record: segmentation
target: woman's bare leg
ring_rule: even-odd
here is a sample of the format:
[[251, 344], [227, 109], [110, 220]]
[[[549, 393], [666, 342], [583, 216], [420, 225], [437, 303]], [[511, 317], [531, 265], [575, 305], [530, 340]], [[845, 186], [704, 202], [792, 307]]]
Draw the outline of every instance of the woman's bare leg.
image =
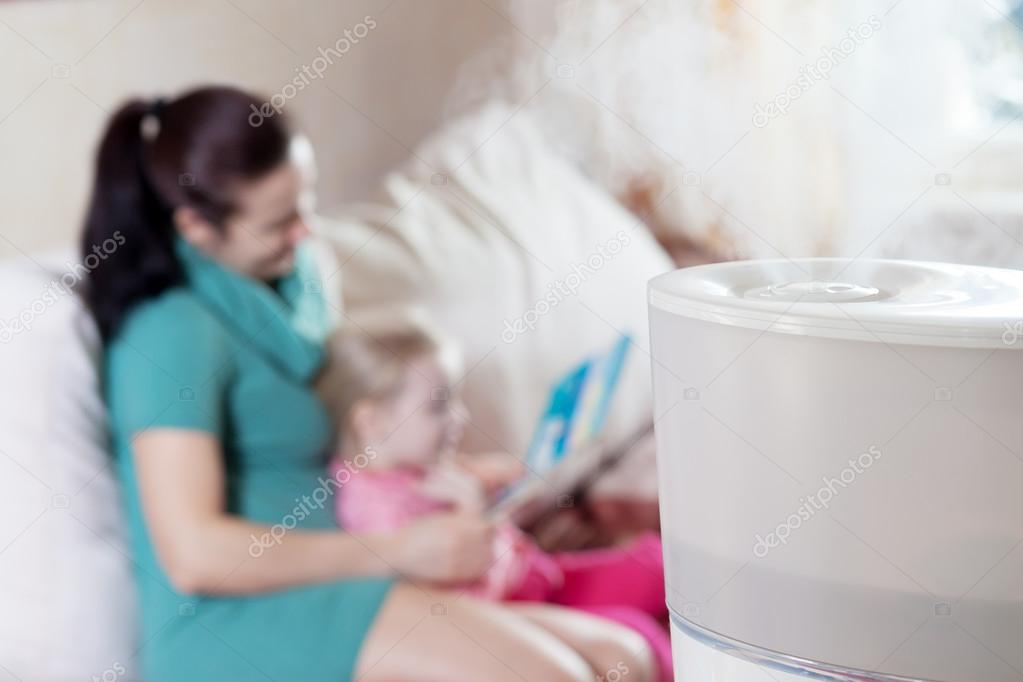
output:
[[521, 603], [506, 605], [556, 636], [579, 653], [596, 673], [597, 679], [620, 679], [627, 676], [630, 682], [651, 682], [657, 678], [655, 658], [646, 640], [640, 634], [616, 622], [591, 614], [558, 606], [542, 604]]
[[593, 682], [597, 674], [577, 652], [548, 631], [503, 605], [486, 602], [451, 592], [425, 590], [406, 584], [397, 584], [390, 593], [365, 640], [357, 663], [356, 678], [359, 682], [420, 682], [495, 681]]

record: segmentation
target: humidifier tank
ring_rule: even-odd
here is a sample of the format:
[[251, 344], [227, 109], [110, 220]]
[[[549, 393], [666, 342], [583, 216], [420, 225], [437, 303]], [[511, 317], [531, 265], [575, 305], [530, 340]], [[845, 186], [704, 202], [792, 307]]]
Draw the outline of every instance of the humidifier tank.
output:
[[807, 259], [737, 262], [682, 269], [653, 279], [649, 288], [652, 362], [665, 567], [677, 680], [708, 682], [818, 680], [934, 680], [944, 682], [1023, 681], [1023, 351], [1023, 273], [1010, 270], [908, 261]]

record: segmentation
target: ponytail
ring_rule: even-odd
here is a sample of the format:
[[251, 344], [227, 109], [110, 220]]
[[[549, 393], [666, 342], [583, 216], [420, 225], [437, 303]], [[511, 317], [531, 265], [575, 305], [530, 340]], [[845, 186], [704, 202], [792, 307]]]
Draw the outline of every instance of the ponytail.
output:
[[101, 264], [89, 272], [88, 302], [104, 339], [109, 339], [117, 329], [125, 312], [138, 302], [157, 295], [182, 280], [181, 268], [174, 253], [172, 209], [163, 202], [150, 183], [145, 165], [143, 122], [150, 113], [151, 105], [138, 100], [128, 103], [115, 113], [101, 141], [97, 155], [94, 186], [82, 236], [81, 253], [84, 260], [98, 246], [112, 239], [119, 245], [111, 257], [115, 262]]
[[[284, 116], [276, 116], [254, 127], [248, 120], [251, 111], [260, 109], [261, 99], [231, 87], [205, 87], [191, 91], [170, 102], [133, 100], [121, 107], [112, 117], [98, 147], [94, 184], [82, 234], [81, 251], [84, 262], [97, 262], [97, 266], [88, 270], [89, 285], [86, 298], [105, 342], [112, 339], [131, 309], [183, 281], [183, 272], [175, 253], [174, 209], [187, 205], [211, 224], [220, 228], [234, 210], [233, 193], [238, 182], [257, 178], [287, 159], [289, 136]], [[107, 255], [100, 263], [93, 254], [101, 247]]]

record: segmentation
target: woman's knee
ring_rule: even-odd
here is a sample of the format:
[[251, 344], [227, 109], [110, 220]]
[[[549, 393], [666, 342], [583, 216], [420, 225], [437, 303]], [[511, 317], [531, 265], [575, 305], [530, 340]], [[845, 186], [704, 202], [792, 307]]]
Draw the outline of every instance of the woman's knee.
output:
[[607, 617], [575, 610], [546, 605], [522, 605], [514, 608], [541, 627], [547, 629], [578, 652], [591, 668], [593, 677], [599, 681], [613, 682], [626, 677], [633, 682], [643, 682], [656, 679], [658, 669], [653, 649], [644, 637], [635, 630]]
[[[491, 661], [479, 660], [477, 668], [480, 672], [474, 675], [468, 671], [453, 671], [453, 675], [446, 679], [455, 679], [460, 675], [466, 679], [477, 679], [544, 680], [559, 682], [593, 682], [596, 673], [580, 654], [554, 635], [525, 618], [502, 606], [473, 600], [463, 599], [457, 601], [447, 614], [451, 624], [464, 638], [463, 642], [454, 641], [464, 651], [474, 649]], [[452, 656], [452, 663], [458, 667], [461, 656]], [[488, 664], [495, 664], [492, 671], [481, 670]]]
[[559, 682], [593, 682], [597, 674], [577, 652], [543, 629], [504, 607], [442, 592], [428, 592], [400, 586], [395, 589], [370, 632], [360, 657], [358, 678], [367, 682], [374, 680], [507, 680], [519, 682], [523, 679]]
[[591, 662], [597, 669], [595, 673], [597, 680], [611, 682], [626, 678], [638, 682], [655, 680], [657, 668], [653, 651], [644, 637], [629, 628], [615, 624], [612, 630], [594, 641], [591, 651]]
[[520, 673], [521, 677], [530, 680], [555, 680], [559, 682], [594, 682], [598, 674], [575, 651], [565, 648], [555, 652], [547, 650], [535, 663], [535, 668], [527, 673]]

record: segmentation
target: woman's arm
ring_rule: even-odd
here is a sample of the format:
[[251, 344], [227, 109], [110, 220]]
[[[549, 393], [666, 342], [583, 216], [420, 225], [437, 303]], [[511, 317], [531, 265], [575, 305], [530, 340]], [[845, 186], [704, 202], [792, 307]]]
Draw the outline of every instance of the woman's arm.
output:
[[281, 543], [263, 547], [261, 552], [252, 551], [257, 539], [272, 529], [268, 526], [252, 523], [226, 512], [223, 453], [215, 435], [197, 430], [155, 428], [141, 432], [134, 441], [135, 466], [144, 515], [161, 565], [176, 589], [184, 593], [237, 594], [271, 591], [282, 588], [352, 577], [395, 575], [426, 582], [455, 583], [476, 579], [489, 568], [493, 527], [477, 515], [457, 514], [436, 515], [393, 533], [356, 535], [335, 530], [309, 531], [294, 529], [278, 535]]

